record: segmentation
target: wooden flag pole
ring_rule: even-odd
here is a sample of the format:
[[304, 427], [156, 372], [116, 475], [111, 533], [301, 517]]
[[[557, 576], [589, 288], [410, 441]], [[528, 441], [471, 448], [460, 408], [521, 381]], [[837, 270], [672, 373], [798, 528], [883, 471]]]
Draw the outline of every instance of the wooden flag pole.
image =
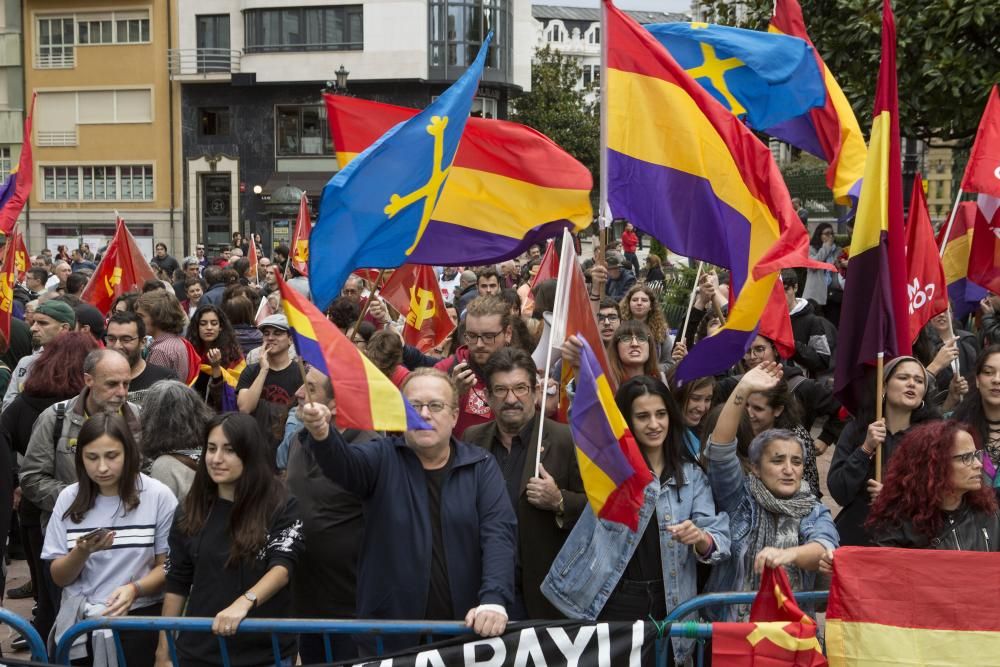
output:
[[[884, 384], [883, 374], [884, 372], [884, 352], [878, 352], [877, 365], [876, 408], [876, 413], [875, 417], [877, 421], [883, 419], [883, 408], [884, 402], [883, 398]], [[881, 483], [882, 479], [883, 457], [883, 442], [876, 447], [876, 467], [875, 478], [877, 482]]]
[[315, 403], [308, 385], [307, 378], [307, 371], [301, 356], [297, 356], [296, 360], [300, 371], [303, 384], [303, 387], [308, 403]]
[[697, 292], [701, 275], [703, 270], [704, 262], [700, 260], [695, 278], [694, 285], [690, 296], [683, 327], [678, 340], [686, 343], [686, 331], [687, 333], [690, 318]]
[[943, 236], [941, 246], [939, 250], [939, 257], [942, 258], [946, 248], [953, 225], [955, 219], [957, 214], [957, 210], [961, 202], [963, 191], [959, 189]]
[[385, 269], [381, 269], [378, 274], [375, 283], [372, 287], [371, 292], [363, 307], [355, 324], [352, 333], [356, 333], [360, 325], [363, 321], [368, 312], [372, 299], [376, 298], [376, 292], [379, 288], [384, 277]]

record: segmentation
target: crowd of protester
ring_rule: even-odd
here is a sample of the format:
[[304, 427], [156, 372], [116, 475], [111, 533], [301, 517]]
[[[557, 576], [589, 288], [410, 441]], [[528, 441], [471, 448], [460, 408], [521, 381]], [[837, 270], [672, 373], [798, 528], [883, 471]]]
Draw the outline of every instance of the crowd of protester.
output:
[[[202, 245], [180, 262], [159, 242], [151, 262], [159, 277], [116, 299], [106, 319], [78, 297], [99, 258], [84, 245], [63, 261], [41, 252], [15, 291], [16, 314], [1, 365], [0, 459], [0, 529], [29, 563], [30, 581], [7, 595], [34, 599], [33, 625], [55, 641], [77, 619], [123, 615], [212, 616], [214, 633], [228, 638], [232, 665], [271, 663], [271, 639], [237, 631], [245, 617], [463, 620], [483, 637], [501, 634], [509, 622], [556, 619], [655, 620], [702, 592], [756, 590], [764, 567], [785, 567], [796, 591], [820, 588], [840, 545], [885, 545], [927, 549], [998, 550], [1000, 525], [994, 488], [1000, 487], [1000, 373], [999, 296], [985, 298], [972, 333], [945, 313], [927, 324], [911, 355], [886, 362], [880, 396], [872, 379], [868, 400], [851, 416], [831, 392], [840, 298], [848, 267], [828, 225], [819, 224], [812, 238], [810, 255], [838, 269], [782, 272], [795, 344], [786, 358], [775, 341], [759, 334], [730, 372], [678, 384], [673, 373], [689, 349], [725, 322], [729, 293], [725, 272], [706, 271], [696, 286], [688, 323], [668, 321], [662, 299], [672, 266], [654, 254], [640, 268], [637, 232], [627, 224], [617, 250], [586, 266], [588, 289], [618, 406], [650, 472], [635, 532], [597, 517], [588, 503], [566, 414], [574, 388], [561, 386], [558, 368], [579, 364], [581, 343], [570, 336], [545, 387], [539, 349], [555, 299], [555, 279], [538, 281], [542, 247], [498, 266], [439, 268], [440, 286], [456, 329], [442, 344], [425, 352], [402, 343], [403, 319], [362, 276], [352, 275], [326, 315], [396, 386], [431, 429], [387, 434], [340, 428], [331, 378], [297, 362], [290, 326], [278, 307], [277, 274], [308, 296], [308, 281], [288, 265], [289, 249], [279, 246], [254, 269], [246, 259], [251, 239], [235, 235], [232, 245], [210, 258]], [[170, 662], [166, 637], [129, 631], [121, 636], [129, 666]], [[187, 633], [177, 644], [181, 665], [221, 664], [218, 641], [208, 634]], [[288, 664], [326, 661], [320, 636], [280, 636], [277, 647]], [[74, 647], [74, 657], [97, 664], [115, 648], [96, 635]], [[334, 640], [334, 658], [349, 659], [375, 650], [369, 637]], [[693, 645], [675, 640], [670, 660], [683, 664]], [[416, 637], [386, 637], [386, 649], [411, 646]], [[734, 608], [715, 615], [746, 620], [750, 609]], [[886, 475], [876, 482], [875, 458], [881, 447]]]

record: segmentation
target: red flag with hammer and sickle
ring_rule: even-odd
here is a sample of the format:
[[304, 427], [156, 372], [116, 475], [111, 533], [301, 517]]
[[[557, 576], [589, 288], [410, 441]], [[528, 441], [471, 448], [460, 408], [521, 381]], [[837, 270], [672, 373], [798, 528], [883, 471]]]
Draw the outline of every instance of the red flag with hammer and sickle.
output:
[[292, 239], [289, 261], [292, 268], [296, 269], [300, 275], [308, 276], [309, 242], [312, 226], [307, 195], [303, 193], [300, 203], [300, 207]]
[[4, 348], [8, 345], [10, 340], [11, 319], [13, 315], [14, 296], [13, 289], [16, 283], [18, 274], [23, 274], [26, 270], [26, 254], [22, 249], [24, 245], [23, 239], [15, 224], [3, 250], [2, 263], [2, 270], [0, 270], [0, 335], [2, 335]]
[[122, 294], [140, 289], [145, 281], [157, 277], [139, 248], [134, 238], [128, 230], [123, 219], [118, 218], [116, 232], [101, 261], [81, 295], [81, 299], [93, 305], [104, 314], [108, 313], [115, 299]]
[[444, 306], [444, 300], [432, 266], [407, 264], [395, 270], [381, 290], [380, 295], [402, 314], [406, 319], [403, 335], [404, 342], [425, 352], [443, 342], [455, 327]]
[[759, 591], [750, 612], [750, 623], [713, 623], [712, 657], [713, 663], [730, 667], [820, 667], [828, 664], [816, 635], [817, 624], [797, 606], [786, 572], [780, 568], [764, 568]]

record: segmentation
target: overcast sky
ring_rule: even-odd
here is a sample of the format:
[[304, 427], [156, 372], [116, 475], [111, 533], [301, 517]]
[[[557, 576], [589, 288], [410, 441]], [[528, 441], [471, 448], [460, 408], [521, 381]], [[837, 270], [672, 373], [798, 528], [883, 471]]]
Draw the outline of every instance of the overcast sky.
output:
[[[623, 9], [636, 9], [669, 12], [690, 12], [691, 0], [617, 0], [616, 5]], [[597, 8], [599, 4], [598, 0], [533, 0], [533, 4], [561, 5], [566, 6], [589, 7]]]

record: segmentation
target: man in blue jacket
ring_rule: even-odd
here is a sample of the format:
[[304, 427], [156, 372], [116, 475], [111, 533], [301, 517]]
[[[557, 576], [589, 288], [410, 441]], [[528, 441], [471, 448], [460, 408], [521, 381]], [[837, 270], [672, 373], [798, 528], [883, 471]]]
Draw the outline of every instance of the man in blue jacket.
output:
[[[402, 394], [433, 429], [408, 431], [404, 434], [349, 446], [337, 429], [330, 427], [331, 410], [325, 405], [310, 402], [299, 410], [309, 436], [307, 444], [324, 475], [362, 499], [366, 524], [358, 570], [357, 599], [358, 618], [450, 620], [462, 619], [478, 634], [489, 637], [502, 634], [507, 624], [507, 610], [513, 603], [516, 553], [516, 519], [499, 466], [487, 452], [452, 438], [458, 414], [458, 394], [453, 381], [439, 370], [422, 368], [410, 373], [402, 386]], [[404, 638], [398, 645], [386, 636], [386, 647], [401, 648], [414, 641]]]

